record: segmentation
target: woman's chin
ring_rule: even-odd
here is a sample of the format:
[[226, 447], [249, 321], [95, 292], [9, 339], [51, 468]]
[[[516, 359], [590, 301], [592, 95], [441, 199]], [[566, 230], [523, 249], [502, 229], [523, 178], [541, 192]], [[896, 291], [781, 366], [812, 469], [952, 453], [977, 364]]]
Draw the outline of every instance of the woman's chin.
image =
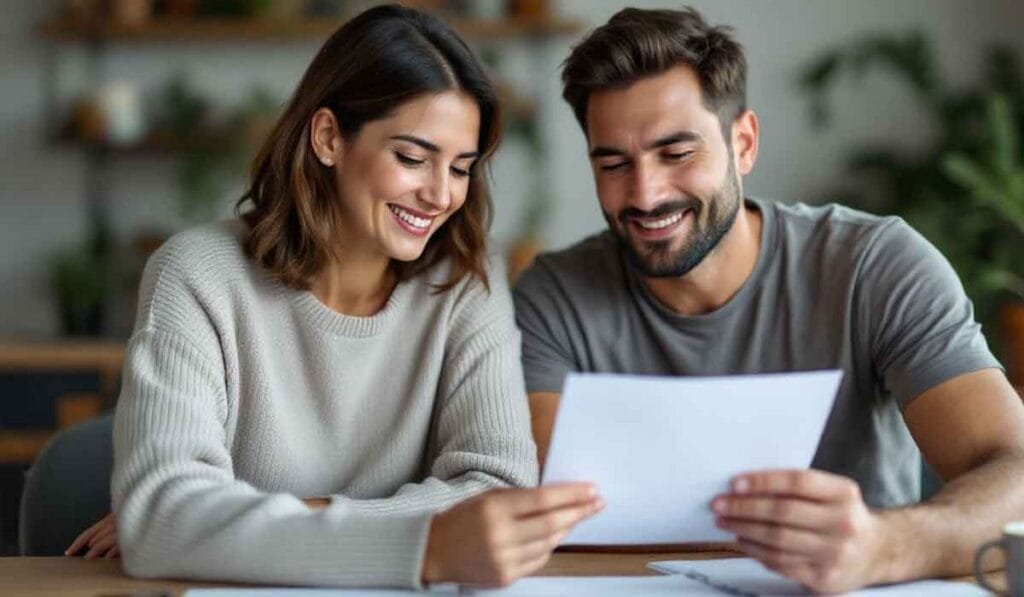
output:
[[389, 253], [389, 257], [394, 260], [404, 262], [411, 262], [420, 258], [424, 251], [426, 244], [422, 243], [415, 246], [392, 247]]

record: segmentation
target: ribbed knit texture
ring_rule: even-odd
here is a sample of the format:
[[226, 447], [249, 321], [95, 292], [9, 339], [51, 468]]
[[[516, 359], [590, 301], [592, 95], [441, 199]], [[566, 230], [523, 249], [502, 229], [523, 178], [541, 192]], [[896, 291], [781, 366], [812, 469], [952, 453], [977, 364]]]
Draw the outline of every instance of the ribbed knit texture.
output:
[[[372, 317], [345, 316], [329, 309], [309, 293], [288, 289], [246, 258], [240, 245], [242, 226], [238, 221], [206, 226], [173, 237], [150, 259], [143, 278], [137, 324], [129, 345], [115, 424], [115, 458], [112, 492], [125, 571], [134, 576], [224, 580], [274, 584], [418, 587], [431, 514], [491, 487], [535, 485], [537, 467], [521, 370], [519, 342], [503, 271], [491, 269], [489, 294], [476, 279], [467, 278], [451, 291], [436, 293], [431, 286], [446, 279], [446, 264], [397, 286], [384, 309]], [[331, 495], [331, 506], [317, 512], [306, 507], [299, 498]]]

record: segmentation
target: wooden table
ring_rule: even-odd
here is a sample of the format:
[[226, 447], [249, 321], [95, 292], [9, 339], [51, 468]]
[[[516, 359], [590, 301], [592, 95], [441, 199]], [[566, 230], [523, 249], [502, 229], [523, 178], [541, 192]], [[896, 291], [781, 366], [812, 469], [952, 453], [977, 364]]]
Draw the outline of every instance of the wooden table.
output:
[[[0, 595], [89, 597], [161, 595], [165, 593], [176, 596], [182, 595], [189, 588], [239, 585], [192, 582], [136, 580], [128, 578], [122, 573], [119, 561], [101, 560], [86, 561], [80, 558], [43, 557], [39, 558], [0, 558]], [[657, 552], [653, 553], [556, 553], [548, 564], [539, 572], [538, 576], [639, 576], [652, 574], [645, 567], [651, 560], [704, 559], [736, 556], [735, 552]], [[1002, 578], [990, 578], [996, 586], [1002, 586]], [[971, 581], [967, 577], [955, 580]]]

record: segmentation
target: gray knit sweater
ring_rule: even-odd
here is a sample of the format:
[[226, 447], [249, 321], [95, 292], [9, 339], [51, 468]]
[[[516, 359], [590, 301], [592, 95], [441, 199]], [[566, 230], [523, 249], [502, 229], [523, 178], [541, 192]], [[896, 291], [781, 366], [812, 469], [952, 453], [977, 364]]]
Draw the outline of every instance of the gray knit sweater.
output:
[[[115, 458], [112, 491], [125, 570], [131, 575], [309, 585], [418, 587], [431, 514], [493, 486], [533, 486], [538, 476], [520, 363], [518, 335], [503, 271], [492, 269], [489, 294], [477, 280], [468, 277], [450, 292], [434, 293], [430, 285], [446, 279], [446, 265], [398, 285], [383, 309], [371, 317], [345, 316], [327, 308], [310, 293], [288, 289], [245, 258], [241, 245], [242, 224], [237, 221], [202, 227], [173, 237], [150, 259], [142, 281], [138, 319], [129, 345], [115, 424]], [[299, 498], [324, 495], [332, 496], [330, 507], [316, 512], [306, 507]]]

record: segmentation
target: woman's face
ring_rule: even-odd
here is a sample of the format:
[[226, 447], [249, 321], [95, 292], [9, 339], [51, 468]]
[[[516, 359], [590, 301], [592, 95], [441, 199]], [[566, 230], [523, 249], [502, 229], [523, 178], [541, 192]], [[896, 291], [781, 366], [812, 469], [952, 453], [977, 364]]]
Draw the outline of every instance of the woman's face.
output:
[[[478, 155], [480, 112], [473, 98], [459, 90], [420, 96], [403, 104], [387, 117], [366, 123], [356, 136], [346, 139], [335, 139], [326, 163], [335, 169], [340, 201], [341, 242], [344, 252], [408, 261], [416, 260], [422, 253], [428, 240], [466, 200], [471, 170]], [[316, 154], [324, 161], [323, 151]]]

